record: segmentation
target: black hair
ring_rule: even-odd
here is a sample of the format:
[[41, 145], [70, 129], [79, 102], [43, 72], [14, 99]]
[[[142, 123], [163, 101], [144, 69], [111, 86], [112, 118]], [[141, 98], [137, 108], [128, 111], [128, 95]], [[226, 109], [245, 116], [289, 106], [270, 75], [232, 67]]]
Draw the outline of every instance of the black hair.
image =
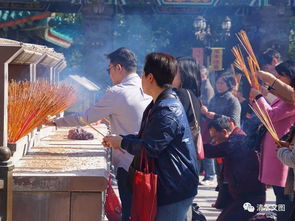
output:
[[110, 62], [113, 64], [120, 64], [128, 73], [135, 72], [136, 72], [137, 68], [137, 62], [136, 55], [129, 49], [122, 47], [114, 51], [107, 55], [106, 55], [109, 60], [110, 58]]
[[291, 81], [290, 86], [293, 86], [291, 87], [295, 88], [295, 62], [291, 60], [288, 60], [280, 64], [275, 67], [276, 70], [279, 75], [288, 77]]
[[270, 65], [272, 64], [272, 60], [275, 58], [280, 63], [282, 61], [282, 57], [280, 53], [276, 50], [272, 48], [269, 48], [265, 50], [260, 57], [260, 65], [264, 65], [268, 64]]
[[237, 83], [235, 78], [233, 74], [230, 72], [224, 72], [218, 75], [217, 76], [215, 82], [220, 78], [224, 78], [223, 79], [227, 86], [229, 91], [232, 91], [234, 87], [235, 87]]
[[213, 128], [219, 132], [220, 132], [224, 129], [228, 131], [229, 132], [230, 132], [232, 128], [230, 122], [231, 121], [229, 117], [223, 116], [219, 116], [221, 117], [218, 117], [214, 119], [209, 122], [208, 127], [209, 129]]
[[201, 94], [201, 79], [200, 68], [195, 59], [191, 57], [178, 57], [177, 59], [179, 70], [181, 81], [181, 88], [190, 89], [198, 98]]
[[178, 67], [176, 59], [172, 56], [168, 54], [164, 53], [151, 53], [146, 56], [145, 60], [144, 71], [145, 76], [146, 76], [151, 73], [154, 77], [158, 86], [162, 88], [165, 87], [171, 87], [171, 85], [176, 74], [178, 69]]

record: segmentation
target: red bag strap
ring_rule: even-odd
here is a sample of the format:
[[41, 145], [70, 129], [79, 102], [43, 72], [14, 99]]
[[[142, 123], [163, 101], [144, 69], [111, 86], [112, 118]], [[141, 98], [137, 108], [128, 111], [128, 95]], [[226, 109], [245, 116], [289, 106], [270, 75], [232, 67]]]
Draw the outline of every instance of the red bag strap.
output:
[[109, 176], [108, 182], [108, 186], [111, 186], [112, 185], [111, 180], [111, 173]]
[[[140, 162], [139, 169], [140, 171], [144, 171], [146, 173], [153, 173], [151, 172], [155, 173], [155, 163], [154, 159], [149, 159], [147, 153], [147, 152], [144, 147], [142, 147], [140, 155]], [[143, 162], [144, 160], [144, 164], [143, 166]]]
[[[149, 165], [148, 160], [147, 153], [144, 147], [141, 148], [140, 163], [140, 170], [146, 172], [144, 173], [148, 173], [149, 171]], [[142, 168], [142, 162], [144, 159], [144, 168]]]

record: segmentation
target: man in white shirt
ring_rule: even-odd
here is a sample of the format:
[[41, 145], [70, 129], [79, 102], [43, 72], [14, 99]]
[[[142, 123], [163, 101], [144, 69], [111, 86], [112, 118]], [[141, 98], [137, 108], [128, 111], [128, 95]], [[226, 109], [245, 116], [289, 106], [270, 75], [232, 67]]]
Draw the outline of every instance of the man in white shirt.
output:
[[[120, 48], [115, 51], [107, 55], [107, 56], [110, 61], [107, 70], [114, 85], [108, 89], [98, 102], [98, 103], [84, 112], [71, 115], [56, 119], [51, 125], [62, 126], [73, 126], [84, 125], [79, 119], [80, 115], [89, 122], [94, 122], [103, 118], [109, 118], [111, 125], [111, 132], [115, 134], [125, 135], [134, 133], [137, 134], [140, 127], [143, 112], [147, 106], [151, 101], [151, 97], [144, 95], [141, 84], [141, 78], [136, 73], [137, 63], [135, 54], [130, 50], [126, 48]], [[117, 178], [120, 197], [122, 204], [122, 221], [129, 221], [131, 205], [131, 194], [126, 186], [127, 171], [133, 159], [133, 155], [131, 155], [124, 150], [113, 150], [112, 155], [112, 160], [114, 165], [117, 170]]]

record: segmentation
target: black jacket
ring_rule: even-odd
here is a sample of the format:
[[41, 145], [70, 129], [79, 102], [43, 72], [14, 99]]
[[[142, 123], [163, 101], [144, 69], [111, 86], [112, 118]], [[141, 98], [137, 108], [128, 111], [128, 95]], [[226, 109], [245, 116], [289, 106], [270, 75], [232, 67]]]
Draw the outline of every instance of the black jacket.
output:
[[255, 151], [248, 148], [245, 139], [246, 135], [240, 128], [236, 128], [231, 134], [226, 142], [216, 145], [209, 144], [205, 144], [204, 148], [205, 156], [209, 158], [223, 157], [223, 161], [224, 165], [223, 174], [225, 178], [228, 182], [229, 187], [229, 191], [231, 195], [234, 199], [238, 199], [246, 196], [250, 194], [261, 195], [265, 193], [265, 185], [261, 183], [258, 179], [259, 169], [259, 164], [258, 157]]
[[[126, 150], [131, 154], [139, 156], [141, 148], [146, 148], [149, 157], [155, 159], [155, 167], [158, 178], [158, 204], [159, 206], [173, 203], [181, 201], [196, 195], [198, 182], [196, 153], [187, 119], [181, 103], [172, 89], [167, 89], [161, 93], [155, 103], [151, 102], [144, 112], [140, 132], [139, 131], [140, 136], [131, 135], [123, 136], [121, 147]], [[168, 97], [167, 94], [174, 95]]]

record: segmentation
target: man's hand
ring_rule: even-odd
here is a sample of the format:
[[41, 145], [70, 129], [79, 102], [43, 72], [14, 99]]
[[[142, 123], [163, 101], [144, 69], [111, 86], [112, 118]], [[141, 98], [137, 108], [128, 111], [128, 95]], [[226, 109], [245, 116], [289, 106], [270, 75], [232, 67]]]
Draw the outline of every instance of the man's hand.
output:
[[45, 120], [44, 119], [43, 125], [50, 126], [57, 126], [55, 122], [54, 121], [55, 117], [48, 116]]
[[110, 147], [114, 149], [120, 149], [121, 147], [121, 143], [123, 138], [121, 136], [115, 135], [108, 135], [110, 136], [105, 136], [102, 143], [104, 147]]

